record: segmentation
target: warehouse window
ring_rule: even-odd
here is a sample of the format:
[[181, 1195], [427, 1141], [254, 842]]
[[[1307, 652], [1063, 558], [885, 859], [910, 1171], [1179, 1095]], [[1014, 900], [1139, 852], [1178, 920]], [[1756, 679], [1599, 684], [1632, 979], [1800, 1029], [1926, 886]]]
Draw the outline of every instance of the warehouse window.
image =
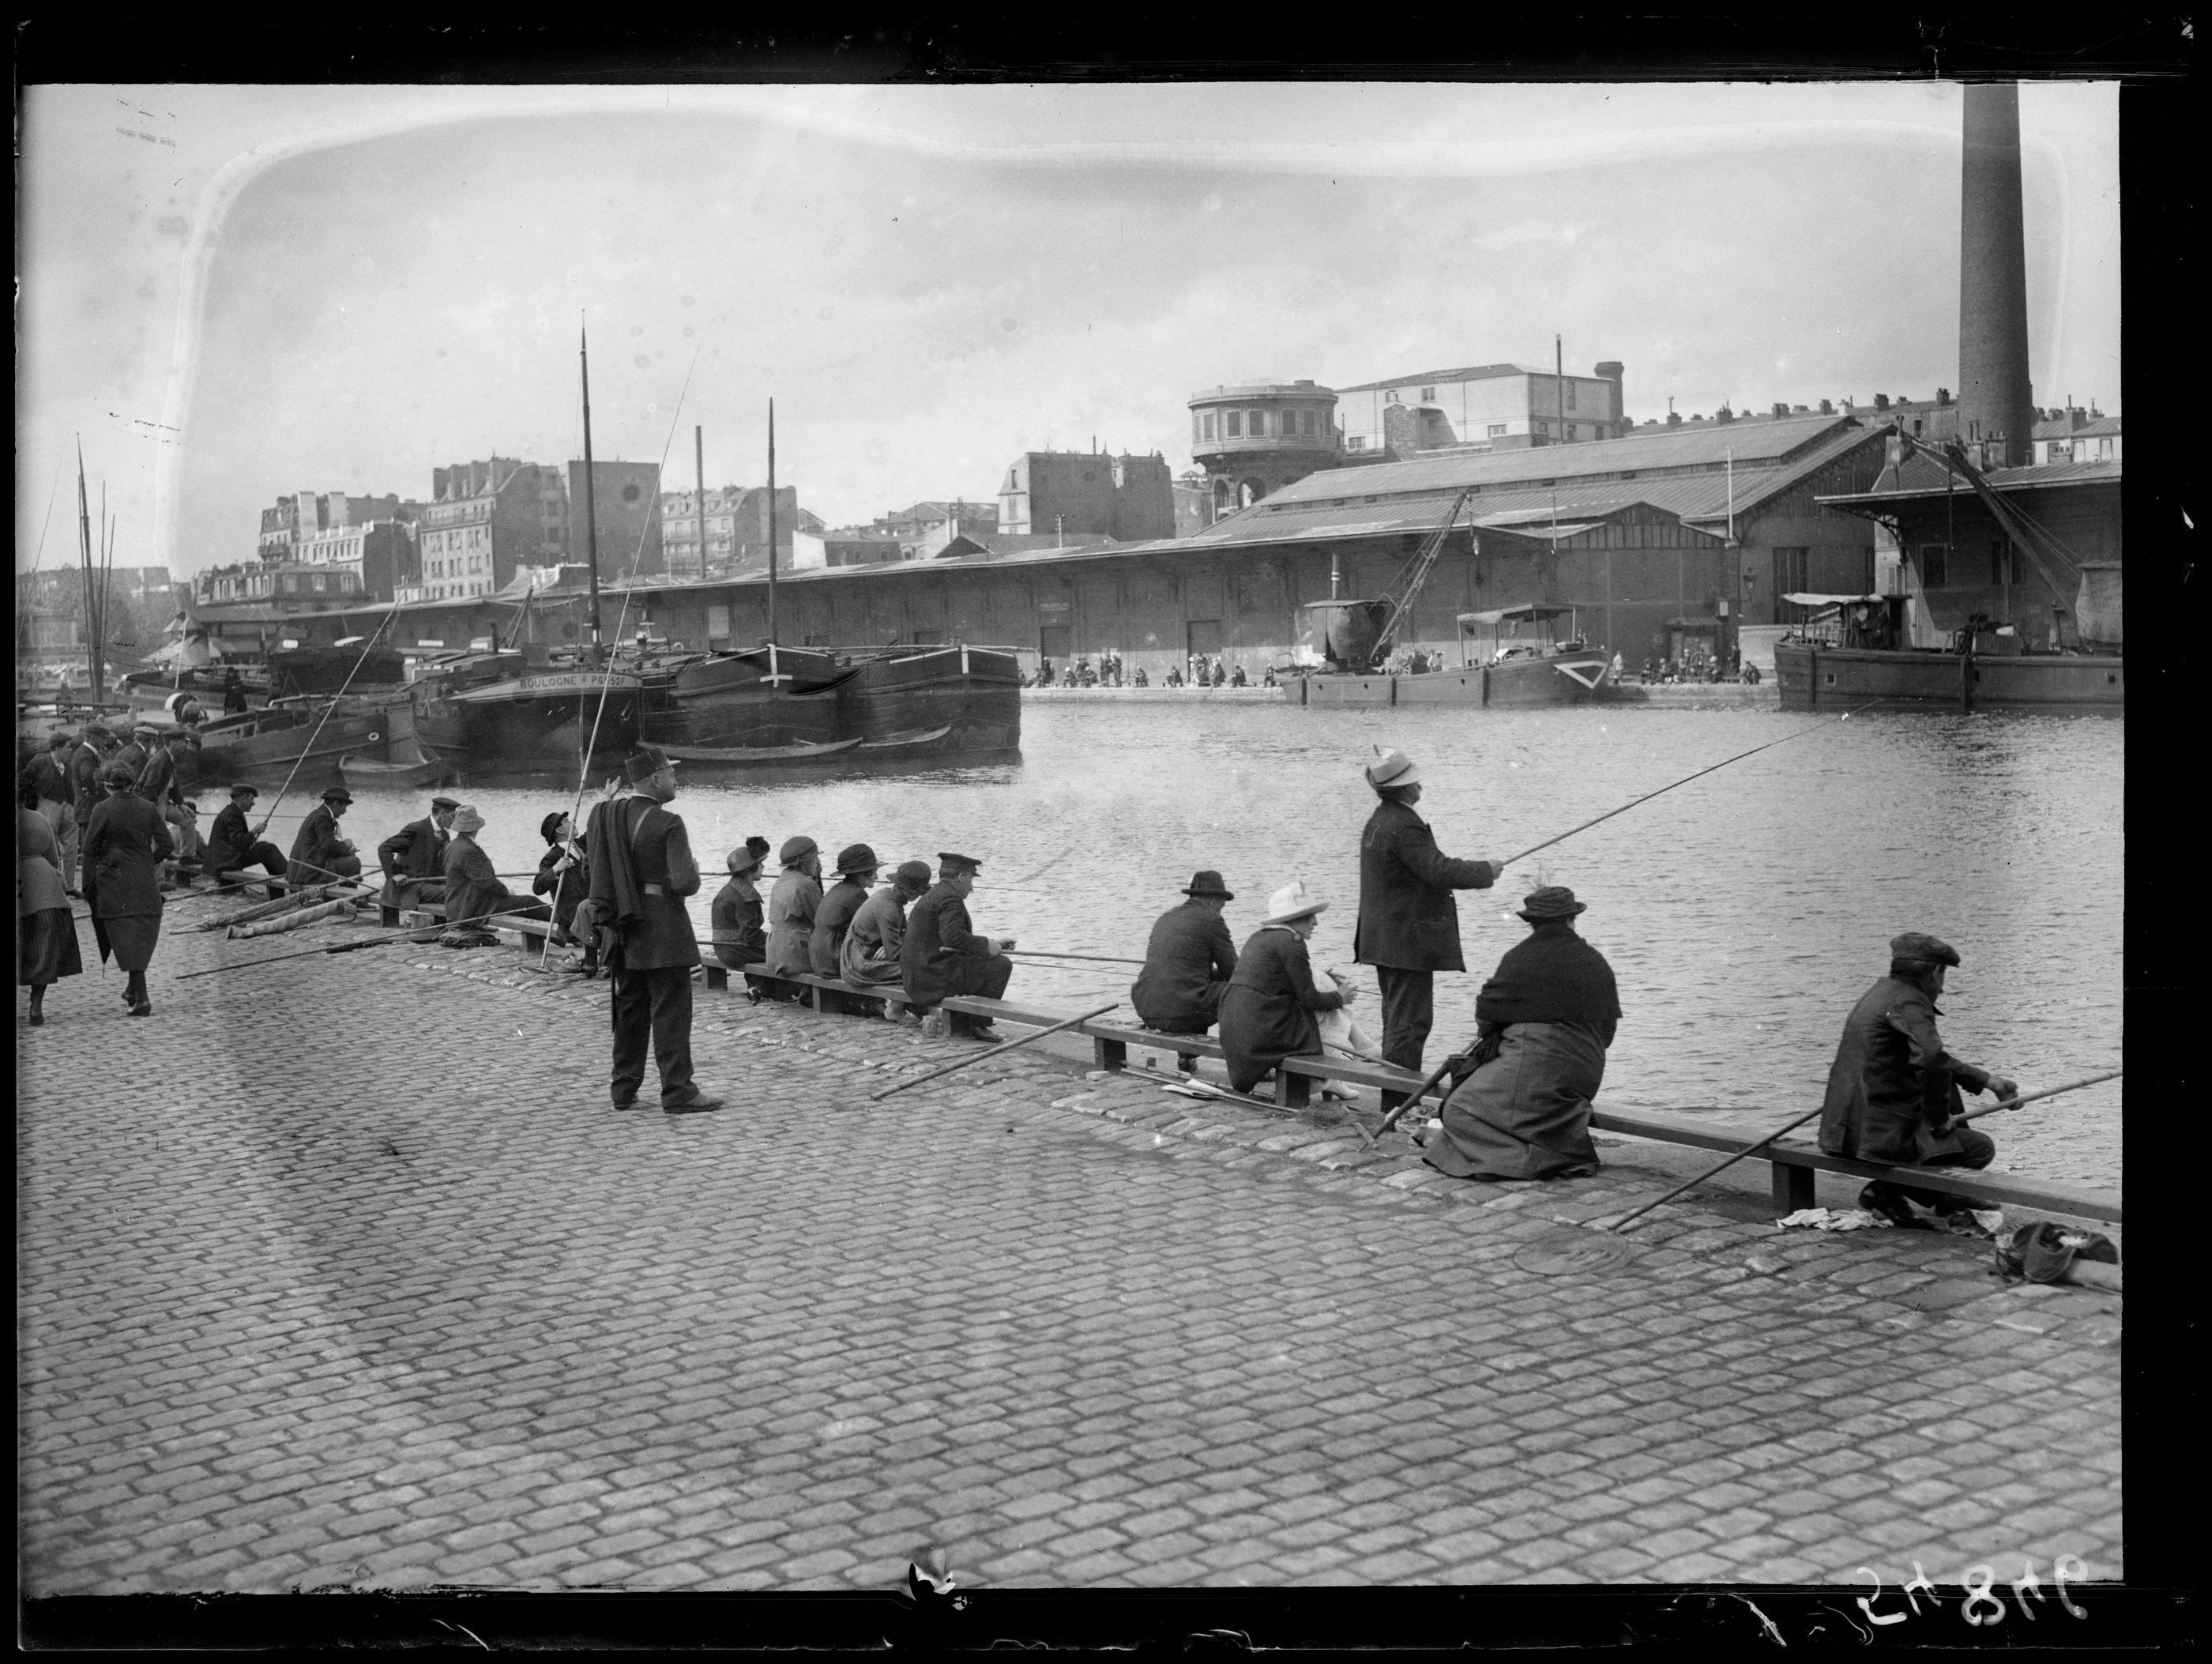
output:
[[1990, 545], [1990, 582], [1994, 585], [2017, 584], [2022, 581], [2019, 551], [2012, 547], [2008, 538], [1999, 536], [1992, 538]]
[[1265, 410], [1255, 410], [1249, 413], [1249, 437], [1265, 437], [1267, 432], [1267, 416]]
[[1577, 384], [1571, 380], [1565, 382], [1565, 408], [1569, 410], [1577, 409]]
[[1924, 544], [1920, 552], [1919, 564], [1923, 591], [1945, 588], [1948, 583], [1947, 550], [1944, 545], [1938, 544]]
[[1421, 400], [1424, 404], [1435, 402], [1437, 392], [1436, 387], [1431, 386], [1421, 388]]
[[1241, 436], [1241, 412], [1231, 410], [1224, 413], [1225, 437], [1237, 438]]
[[1508, 432], [1508, 425], [1504, 423], [1495, 423], [1487, 425], [1487, 435], [1493, 438], [1503, 436]]

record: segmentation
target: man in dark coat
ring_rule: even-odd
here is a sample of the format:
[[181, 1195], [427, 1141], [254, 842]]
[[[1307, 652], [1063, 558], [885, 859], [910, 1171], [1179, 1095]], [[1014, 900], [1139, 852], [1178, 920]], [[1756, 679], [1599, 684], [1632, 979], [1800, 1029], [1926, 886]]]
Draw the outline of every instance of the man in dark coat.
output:
[[867, 899], [881, 863], [866, 843], [857, 843], [840, 852], [836, 867], [838, 881], [824, 893], [815, 912], [810, 949], [811, 968], [814, 975], [831, 979], [840, 975], [842, 943], [853, 919]]
[[325, 789], [321, 802], [303, 821], [289, 855], [289, 865], [298, 869], [296, 879], [303, 884], [326, 882], [335, 878], [357, 877], [363, 869], [352, 843], [338, 835], [337, 821], [352, 802], [350, 793], [341, 785]]
[[441, 794], [431, 799], [429, 815], [407, 825], [379, 845], [377, 853], [385, 879], [380, 904], [386, 907], [413, 906], [445, 900], [444, 872], [452, 824], [459, 804], [456, 799]]
[[[1964, 1110], [1959, 1087], [2005, 1099], [2017, 1096], [2015, 1083], [1957, 1059], [1944, 1050], [1935, 1023], [1948, 968], [1961, 963], [1955, 949], [1931, 935], [1909, 932], [1892, 939], [1890, 971], [1861, 998], [1846, 1021], [1823, 1102], [1819, 1144], [1824, 1153], [1900, 1166], [1986, 1168], [1995, 1156], [1994, 1140], [1971, 1127], [1953, 1124]], [[1858, 1205], [1906, 1226], [1918, 1225], [1909, 1203], [1916, 1201], [1949, 1218], [1962, 1218], [1971, 1212], [1970, 1201], [1944, 1193], [1876, 1180], [1862, 1189]]]
[[198, 861], [204, 850], [191, 817], [185, 813], [183, 793], [179, 780], [187, 756], [197, 743], [196, 737], [180, 729], [169, 731], [157, 741], [139, 775], [134, 788], [137, 795], [152, 804], [173, 828], [179, 858], [188, 861]]
[[[1013, 938], [987, 938], [974, 932], [965, 902], [980, 872], [980, 860], [960, 854], [939, 851], [939, 880], [910, 909], [901, 952], [902, 981], [912, 1004], [927, 1012], [953, 994], [998, 999], [1004, 995], [1012, 969], [1004, 952], [1015, 945]], [[952, 1014], [951, 1031], [988, 1041], [1000, 1037], [988, 1020]]]
[[133, 1017], [152, 1014], [145, 975], [158, 939], [162, 913], [160, 874], [175, 849], [166, 823], [154, 806], [133, 793], [134, 772], [120, 763], [110, 765], [106, 779], [109, 794], [95, 808], [84, 833], [82, 850], [96, 937], [103, 961], [112, 953], [128, 978], [123, 998]]
[[[1190, 899], [1160, 915], [1151, 930], [1144, 967], [1131, 990], [1133, 1007], [1146, 1027], [1169, 1034], [1204, 1034], [1217, 1020], [1223, 993], [1237, 967], [1237, 950], [1222, 916], [1224, 902], [1234, 898], [1216, 871], [1199, 871], [1182, 893]], [[1178, 1060], [1187, 1072], [1195, 1065], [1196, 1054], [1183, 1054]]]
[[1289, 1056], [1319, 1055], [1323, 1048], [1318, 1015], [1347, 1007], [1357, 995], [1340, 985], [1323, 989], [1314, 981], [1307, 943], [1327, 902], [1315, 900], [1298, 880], [1274, 891], [1261, 927], [1246, 942], [1219, 1009], [1220, 1035], [1233, 1090], [1248, 1092]]
[[149, 725], [138, 725], [133, 728], [127, 742], [119, 748], [110, 761], [112, 764], [127, 768], [131, 774], [131, 784], [134, 788], [156, 746], [159, 732]]
[[238, 671], [234, 668], [226, 671], [223, 684], [223, 708], [226, 714], [233, 714], [245, 712], [248, 708], [246, 694]]
[[115, 749], [112, 733], [105, 725], [96, 722], [88, 725], [70, 763], [74, 808], [80, 832], [88, 824], [92, 810], [106, 794], [103, 778], [110, 753]]
[[[207, 842], [204, 871], [212, 875], [243, 871], [249, 865], [258, 865], [276, 880], [285, 877], [289, 864], [275, 846], [258, 840], [247, 820], [258, 793], [257, 787], [242, 782], [230, 787], [228, 805], [216, 816]], [[266, 886], [272, 899], [286, 894], [283, 884], [272, 882]]]
[[692, 969], [702, 963], [684, 899], [696, 893], [702, 884], [683, 819], [662, 807], [677, 794], [675, 763], [656, 747], [641, 745], [624, 761], [629, 788], [593, 809], [585, 838], [590, 863], [589, 926], [600, 932], [600, 958], [611, 971], [613, 1044], [611, 1093], [617, 1110], [632, 1108], [644, 1080], [648, 1046], [659, 1071], [663, 1111], [684, 1114], [719, 1109], [723, 1100], [703, 1095], [694, 1082], [691, 1051]]
[[[1425, 1043], [1433, 1023], [1433, 974], [1437, 970], [1464, 971], [1453, 890], [1489, 888], [1504, 871], [1503, 862], [1447, 858], [1439, 852], [1431, 829], [1413, 809], [1421, 797], [1420, 771], [1403, 752], [1378, 747], [1365, 774], [1379, 801], [1362, 834], [1359, 908], [1354, 938], [1355, 959], [1376, 968], [1383, 1017], [1382, 1054], [1387, 1061], [1412, 1071], [1421, 1071]], [[1384, 1091], [1378, 1096], [1386, 1113], [1402, 1101], [1404, 1094]]]
[[58, 866], [65, 896], [77, 893], [76, 866], [80, 828], [74, 808], [71, 759], [76, 743], [65, 732], [58, 731], [49, 737], [46, 748], [34, 757], [19, 779], [19, 786], [27, 786], [36, 797], [36, 811], [46, 821], [56, 843]]

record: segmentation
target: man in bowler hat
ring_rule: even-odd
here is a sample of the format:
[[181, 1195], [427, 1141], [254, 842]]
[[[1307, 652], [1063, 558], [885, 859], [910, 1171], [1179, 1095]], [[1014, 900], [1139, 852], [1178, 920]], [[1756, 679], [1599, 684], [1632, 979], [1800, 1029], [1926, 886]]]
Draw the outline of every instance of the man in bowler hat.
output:
[[[1378, 747], [1364, 774], [1378, 800], [1361, 839], [1359, 907], [1354, 937], [1355, 959], [1376, 969], [1383, 1014], [1382, 1054], [1388, 1062], [1419, 1072], [1425, 1042], [1433, 1022], [1433, 975], [1437, 970], [1464, 971], [1453, 890], [1490, 888], [1504, 870], [1503, 862], [1448, 858], [1440, 852], [1431, 828], [1413, 810], [1421, 795], [1421, 773], [1402, 751]], [[1386, 1113], [1402, 1101], [1404, 1094], [1384, 1091], [1379, 1098]]]
[[[1217, 1022], [1223, 993], [1237, 970], [1237, 951], [1222, 914], [1225, 902], [1235, 898], [1217, 871], [1201, 870], [1182, 892], [1189, 899], [1160, 915], [1152, 928], [1141, 972], [1131, 988], [1133, 1005], [1144, 1026], [1167, 1034], [1203, 1034]], [[1195, 1065], [1196, 1054], [1184, 1054], [1177, 1060], [1187, 1073]]]
[[[1994, 1140], [1972, 1127], [1954, 1123], [1965, 1111], [1959, 1088], [2008, 1100], [2018, 1094], [2014, 1082], [1954, 1058], [1943, 1048], [1935, 1021], [1948, 970], [1961, 963], [1956, 950], [1932, 935], [1912, 931], [1892, 939], [1889, 971], [1863, 995], [1849, 1015], [1828, 1080], [1818, 1142], [1824, 1153], [1899, 1166], [1987, 1168], [1995, 1155]], [[1927, 1228], [1914, 1215], [1910, 1203], [1918, 1202], [1967, 1234], [1983, 1234], [1971, 1222], [1972, 1202], [1948, 1193], [1876, 1180], [1863, 1187], [1859, 1206], [1909, 1228]]]
[[670, 1114], [718, 1110], [723, 1101], [703, 1095], [694, 1082], [690, 1042], [693, 1001], [691, 972], [702, 962], [684, 899], [696, 893], [702, 884], [683, 819], [663, 807], [678, 793], [674, 762], [658, 748], [642, 744], [625, 760], [626, 789], [593, 808], [586, 838], [591, 871], [589, 897], [577, 919], [599, 932], [600, 960], [611, 970], [613, 1047], [610, 1094], [617, 1111], [633, 1108], [643, 1082], [648, 1045], [659, 1071], [661, 1108]]
[[[962, 854], [939, 852], [939, 882], [923, 895], [908, 914], [901, 957], [903, 985], [912, 1005], [927, 1011], [951, 995], [1002, 998], [1012, 968], [1004, 951], [1014, 946], [1014, 939], [984, 937], [974, 932], [965, 902], [980, 872], [980, 860]], [[951, 1031], [988, 1041], [1000, 1037], [987, 1020], [952, 1014]]]

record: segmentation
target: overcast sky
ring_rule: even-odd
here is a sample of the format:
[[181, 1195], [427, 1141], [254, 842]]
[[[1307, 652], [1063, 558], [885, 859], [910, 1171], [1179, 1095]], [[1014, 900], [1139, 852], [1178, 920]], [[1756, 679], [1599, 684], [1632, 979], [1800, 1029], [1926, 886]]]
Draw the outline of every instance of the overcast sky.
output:
[[[1918, 83], [1840, 86], [1322, 86], [629, 88], [42, 87], [27, 90], [22, 131], [16, 564], [75, 561], [73, 443], [120, 518], [118, 564], [167, 562], [178, 575], [252, 556], [260, 508], [297, 488], [429, 497], [433, 467], [497, 454], [554, 464], [580, 454], [575, 337], [590, 325], [596, 454], [665, 462], [671, 485], [690, 484], [696, 423], [712, 485], [763, 477], [766, 399], [777, 399], [779, 477], [830, 524], [861, 521], [925, 497], [991, 498], [1016, 453], [1045, 448], [1157, 450], [1189, 467], [1188, 394], [1221, 381], [1301, 376], [1338, 386], [1486, 361], [1551, 361], [1557, 331], [1572, 372], [1620, 359], [1632, 417], [1747, 407], [1956, 387], [1960, 88]], [[2120, 403], [2117, 93], [2099, 82], [2022, 88], [2031, 348], [2036, 401]]]

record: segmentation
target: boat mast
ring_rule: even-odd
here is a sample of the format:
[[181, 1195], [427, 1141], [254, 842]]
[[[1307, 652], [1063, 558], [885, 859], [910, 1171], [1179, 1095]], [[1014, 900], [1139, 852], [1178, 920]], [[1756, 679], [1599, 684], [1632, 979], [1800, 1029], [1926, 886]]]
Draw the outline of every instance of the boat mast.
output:
[[769, 401], [768, 421], [768, 514], [767, 524], [769, 549], [768, 641], [773, 645], [777, 635], [776, 590], [777, 561], [777, 519], [774, 408], [772, 397]]
[[98, 634], [95, 626], [88, 495], [86, 489], [80, 440], [78, 446], [78, 488], [80, 512], [82, 612], [87, 637], [88, 665], [93, 701], [96, 707], [102, 700], [102, 670]]
[[580, 359], [581, 382], [587, 557], [589, 570], [589, 622], [594, 662], [600, 657], [601, 615], [596, 544], [596, 519], [588, 388], [587, 333], [580, 323]]
[[695, 425], [695, 471], [696, 484], [698, 521], [700, 537], [699, 575], [702, 583], [707, 577], [708, 539], [707, 501], [703, 471], [703, 426]]

